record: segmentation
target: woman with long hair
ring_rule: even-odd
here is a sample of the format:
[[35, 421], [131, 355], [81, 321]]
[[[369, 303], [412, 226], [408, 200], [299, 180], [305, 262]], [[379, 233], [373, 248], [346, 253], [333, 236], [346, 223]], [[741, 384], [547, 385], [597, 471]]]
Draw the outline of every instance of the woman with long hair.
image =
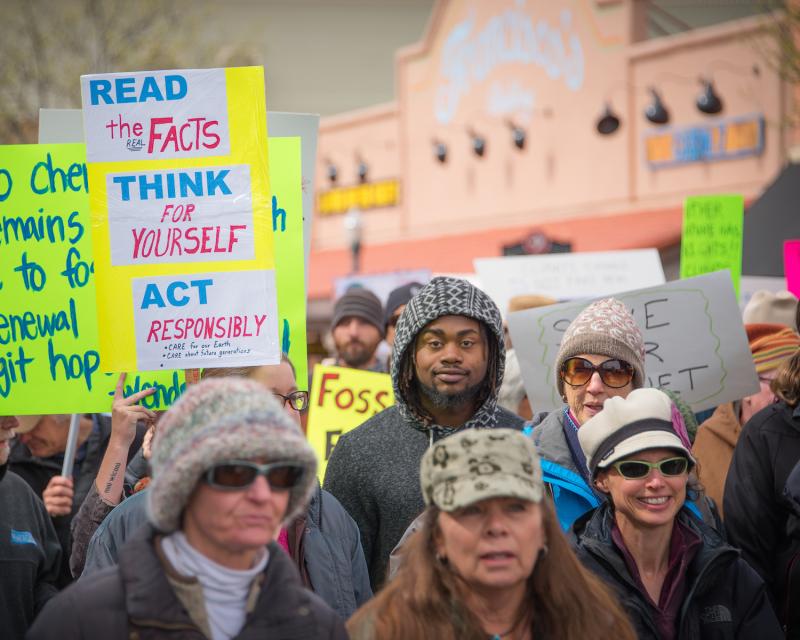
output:
[[613, 638], [629, 640], [636, 638], [618, 605], [601, 583], [580, 565], [565, 538], [544, 491], [540, 463], [531, 440], [511, 429], [472, 430], [445, 438], [426, 452], [421, 463], [421, 488], [427, 506], [422, 528], [409, 538], [398, 573], [372, 601], [358, 610], [347, 626], [353, 640], [404, 640], [409, 638], [444, 640], [530, 640], [534, 638]]
[[674, 430], [672, 401], [661, 390], [645, 388], [632, 391], [627, 397], [606, 400], [603, 410], [586, 422], [578, 434], [595, 487], [607, 497], [603, 505], [575, 521], [573, 531], [580, 560], [616, 591], [641, 640], [685, 640], [698, 638], [779, 640], [783, 634], [767, 595], [764, 583], [733, 547], [727, 544], [714, 529], [689, 513], [685, 507], [692, 490], [689, 474], [696, 462], [687, 446]]

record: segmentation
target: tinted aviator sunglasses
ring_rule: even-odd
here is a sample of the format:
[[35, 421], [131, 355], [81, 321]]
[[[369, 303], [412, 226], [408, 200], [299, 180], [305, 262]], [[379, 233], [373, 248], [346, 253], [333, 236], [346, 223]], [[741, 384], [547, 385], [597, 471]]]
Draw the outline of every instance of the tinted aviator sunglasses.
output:
[[205, 474], [205, 480], [208, 485], [216, 489], [226, 491], [233, 491], [245, 489], [252, 485], [259, 475], [264, 475], [272, 490], [287, 490], [297, 486], [304, 474], [304, 467], [292, 462], [277, 462], [266, 464], [260, 464], [248, 461], [233, 460], [219, 463], [207, 470]]
[[619, 473], [623, 477], [627, 479], [641, 479], [647, 477], [650, 473], [652, 469], [658, 469], [661, 474], [666, 477], [673, 477], [682, 475], [687, 471], [689, 463], [688, 459], [684, 457], [673, 457], [654, 463], [645, 461], [625, 460], [611, 464]]
[[282, 406], [285, 408], [287, 401], [293, 409], [299, 412], [305, 411], [308, 407], [308, 402], [309, 396], [307, 391], [296, 391], [285, 396], [273, 391], [273, 395], [277, 398], [282, 401]]
[[628, 384], [634, 376], [634, 368], [628, 363], [619, 359], [608, 359], [596, 366], [585, 358], [573, 357], [568, 359], [563, 363], [560, 373], [562, 380], [571, 386], [576, 387], [582, 386], [588, 383], [595, 372], [599, 374], [603, 383], [610, 388], [621, 388]]

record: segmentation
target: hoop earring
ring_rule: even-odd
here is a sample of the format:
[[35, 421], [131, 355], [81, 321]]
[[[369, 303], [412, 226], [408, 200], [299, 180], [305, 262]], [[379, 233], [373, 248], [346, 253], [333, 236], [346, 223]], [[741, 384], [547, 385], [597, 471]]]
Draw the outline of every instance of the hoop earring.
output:
[[542, 556], [547, 556], [549, 552], [549, 548], [547, 544], [545, 542], [539, 552], [541, 557]]

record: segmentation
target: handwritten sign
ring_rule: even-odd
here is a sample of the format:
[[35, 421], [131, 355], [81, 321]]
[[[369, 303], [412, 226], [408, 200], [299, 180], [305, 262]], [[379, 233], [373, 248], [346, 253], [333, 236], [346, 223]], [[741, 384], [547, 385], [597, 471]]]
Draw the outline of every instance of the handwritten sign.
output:
[[517, 295], [533, 294], [549, 296], [558, 300], [567, 300], [605, 295], [662, 284], [665, 280], [660, 258], [657, 250], [653, 249], [607, 252], [589, 252], [474, 259], [474, 265], [483, 289], [494, 299], [504, 314], [510, 299]]
[[[0, 415], [96, 412], [110, 410], [117, 374], [101, 374], [100, 355], [97, 350], [98, 332], [95, 305], [94, 263], [92, 254], [84, 144], [63, 145], [25, 145], [0, 147]], [[143, 404], [153, 409], [164, 409], [178, 397], [184, 388], [182, 376], [177, 370], [150, 373], [128, 373], [125, 395], [155, 386], [156, 393], [144, 399]]]
[[307, 438], [317, 454], [319, 462], [318, 476], [322, 482], [329, 457], [339, 437], [355, 428], [377, 413], [394, 404], [391, 377], [387, 374], [338, 367], [317, 365], [314, 369], [307, 426]]
[[744, 205], [743, 197], [736, 195], [720, 195], [692, 197], [685, 199], [681, 247], [680, 276], [683, 279], [724, 269], [729, 269], [736, 294], [738, 298], [741, 273]]
[[[632, 313], [643, 333], [646, 351], [645, 366], [646, 386], [674, 389], [696, 412], [758, 392], [759, 384], [734, 292], [727, 272], [722, 271], [685, 280], [673, 281], [657, 287], [617, 294], [613, 296], [625, 304]], [[533, 411], [548, 411], [562, 405], [556, 387], [555, 362], [562, 335], [571, 322], [590, 301], [578, 301], [510, 313], [508, 323]]]
[[96, 276], [100, 352], [103, 370], [189, 368], [278, 364], [280, 352], [267, 155], [266, 112], [262, 67], [224, 69], [122, 73], [82, 76], [83, 115], [86, 138]]
[[784, 243], [784, 270], [786, 281], [786, 288], [796, 296], [800, 297], [800, 240], [786, 240]]

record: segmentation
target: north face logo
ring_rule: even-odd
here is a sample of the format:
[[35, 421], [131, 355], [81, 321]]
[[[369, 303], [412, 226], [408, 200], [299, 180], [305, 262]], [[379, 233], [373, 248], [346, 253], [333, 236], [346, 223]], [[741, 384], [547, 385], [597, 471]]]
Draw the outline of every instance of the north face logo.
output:
[[700, 620], [703, 624], [716, 623], [732, 622], [732, 616], [730, 610], [723, 605], [712, 605], [704, 608], [700, 614]]

